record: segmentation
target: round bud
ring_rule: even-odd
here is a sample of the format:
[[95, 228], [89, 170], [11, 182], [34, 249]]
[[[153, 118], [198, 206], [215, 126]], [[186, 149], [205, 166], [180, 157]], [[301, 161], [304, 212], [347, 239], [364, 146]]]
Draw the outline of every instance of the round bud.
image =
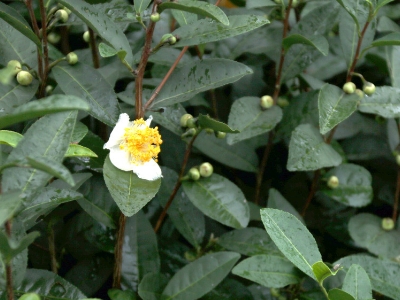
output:
[[298, 0], [293, 0], [292, 3], [292, 7], [295, 8], [299, 5], [300, 1]]
[[188, 173], [189, 176], [192, 180], [197, 181], [200, 177], [200, 173], [198, 169], [193, 167], [193, 168], [190, 169]]
[[382, 221], [381, 225], [382, 229], [383, 229], [387, 231], [393, 230], [395, 226], [394, 222], [392, 218], [383, 218]]
[[193, 116], [190, 114], [185, 114], [183, 115], [182, 115], [180, 119], [180, 123], [181, 127], [187, 127], [187, 123], [189, 119], [193, 119]]
[[181, 135], [181, 138], [190, 137], [191, 137], [197, 134], [197, 130], [194, 128], [189, 128], [186, 132]]
[[169, 38], [169, 43], [170, 45], [174, 45], [177, 41], [176, 37], [174, 36], [173, 36]]
[[47, 85], [45, 89], [47, 95], [51, 94], [54, 88], [53, 86], [49, 85]]
[[151, 21], [154, 22], [158, 22], [160, 19], [160, 14], [156, 12], [154, 13], [150, 16]]
[[280, 295], [279, 290], [275, 288], [271, 288], [270, 291], [271, 295], [276, 298], [278, 298]]
[[208, 134], [213, 134], [214, 132], [214, 130], [210, 128], [205, 128], [205, 132]]
[[58, 18], [61, 22], [65, 23], [68, 19], [69, 17], [67, 11], [63, 9], [58, 9], [60, 10], [57, 10], [55, 14], [56, 18]]
[[56, 44], [60, 41], [61, 37], [59, 34], [52, 32], [50, 32], [47, 37], [48, 41], [52, 44]]
[[363, 87], [363, 89], [364, 93], [368, 95], [372, 95], [375, 92], [376, 88], [374, 84], [370, 82], [366, 82]]
[[216, 131], [215, 133], [216, 137], [220, 139], [224, 139], [226, 136], [226, 132]]
[[262, 108], [267, 109], [273, 106], [274, 104], [273, 98], [271, 96], [267, 95], [263, 96], [262, 96], [260, 100], [260, 104]]
[[199, 168], [200, 175], [203, 177], [208, 177], [212, 175], [213, 173], [213, 167], [210, 163], [206, 162], [204, 163], [202, 163]]
[[73, 53], [75, 52], [70, 52], [66, 57], [66, 59], [68, 63], [68, 64], [73, 65], [77, 63], [78, 62], [78, 58], [77, 54]]
[[33, 82], [33, 77], [29, 72], [25, 71], [19, 71], [17, 75], [17, 80], [20, 85], [24, 85], [25, 86], [31, 84], [32, 80]]
[[85, 31], [83, 34], [83, 40], [87, 43], [91, 42], [90, 41], [90, 35], [89, 31]]
[[356, 85], [352, 82], [346, 82], [343, 86], [343, 88], [342, 88], [345, 93], [350, 94], [354, 93], [356, 90]]
[[27, 293], [23, 295], [18, 299], [21, 300], [39, 300], [41, 299], [39, 295], [35, 293]]
[[278, 106], [283, 107], [287, 107], [289, 105], [289, 101], [285, 98], [281, 97], [279, 97], [277, 101]]
[[170, 33], [166, 33], [168, 34], [164, 34], [161, 38], [160, 43], [164, 43], [169, 42], [169, 39], [174, 36]]
[[328, 180], [327, 184], [329, 188], [334, 189], [338, 187], [339, 185], [339, 181], [338, 177], [334, 176], [331, 176]]
[[396, 158], [396, 162], [400, 167], [400, 154], [397, 154], [395, 158]]
[[360, 99], [364, 98], [364, 92], [362, 90], [358, 89], [356, 89], [355, 92], [359, 97]]
[[71, 13], [71, 9], [70, 11], [67, 7], [63, 6], [63, 8], [68, 14], [69, 16]]
[[7, 68], [13, 71], [12, 72], [12, 73], [14, 76], [20, 72], [22, 67], [20, 62], [16, 60], [10, 60], [7, 65]]
[[190, 128], [196, 128], [197, 126], [197, 119], [193, 118], [188, 118], [186, 124], [187, 127]]

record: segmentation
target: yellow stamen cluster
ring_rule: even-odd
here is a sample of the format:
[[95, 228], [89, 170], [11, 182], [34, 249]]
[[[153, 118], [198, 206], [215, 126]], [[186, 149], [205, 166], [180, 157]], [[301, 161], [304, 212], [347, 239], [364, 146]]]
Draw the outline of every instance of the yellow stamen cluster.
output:
[[129, 152], [131, 156], [131, 162], [137, 165], [140, 165], [153, 159], [157, 162], [157, 157], [160, 151], [160, 145], [162, 142], [161, 136], [158, 131], [158, 127], [152, 128], [148, 127], [145, 121], [142, 118], [134, 121], [134, 126], [125, 129], [124, 137], [124, 141], [120, 145], [120, 149], [122, 149]]

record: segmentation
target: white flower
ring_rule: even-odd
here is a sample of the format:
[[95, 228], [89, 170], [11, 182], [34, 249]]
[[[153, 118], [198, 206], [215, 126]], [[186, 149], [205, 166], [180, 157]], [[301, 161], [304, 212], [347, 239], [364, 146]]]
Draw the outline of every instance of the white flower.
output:
[[153, 128], [149, 127], [152, 120], [152, 115], [145, 121], [141, 118], [130, 123], [129, 116], [125, 113], [119, 115], [119, 120], [111, 133], [108, 141], [103, 147], [110, 150], [110, 160], [115, 167], [124, 171], [133, 171], [139, 178], [152, 181], [162, 177], [161, 170], [157, 162], [157, 157], [160, 151], [160, 145], [162, 141], [157, 127]]

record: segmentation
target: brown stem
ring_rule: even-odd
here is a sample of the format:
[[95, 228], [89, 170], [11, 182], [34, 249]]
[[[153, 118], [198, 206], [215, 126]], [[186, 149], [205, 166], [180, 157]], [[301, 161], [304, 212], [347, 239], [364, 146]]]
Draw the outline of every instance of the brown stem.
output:
[[307, 209], [311, 202], [316, 192], [321, 170], [316, 170], [314, 173], [314, 177], [312, 182], [311, 189], [309, 194], [302, 212], [302, 216], [304, 217], [306, 213]]
[[125, 228], [126, 220], [126, 216], [122, 213], [120, 214], [119, 223], [119, 227], [117, 237], [117, 241], [115, 247], [115, 260], [113, 276], [113, 288], [121, 289], [121, 273], [123, 249], [124, 237]]
[[349, 70], [347, 75], [346, 82], [350, 82], [352, 77], [352, 74], [354, 71], [359, 58], [359, 54], [361, 49], [362, 42], [366, 31], [370, 23], [371, 22], [367, 21], [364, 26], [360, 36], [358, 40], [357, 46], [354, 58], [351, 66]]
[[397, 177], [396, 188], [393, 209], [392, 219], [395, 224], [397, 220], [398, 205], [399, 203], [400, 189], [400, 167], [398, 168]]
[[52, 222], [50, 221], [48, 228], [48, 235], [49, 251], [51, 263], [51, 269], [53, 273], [57, 274], [58, 272], [57, 263], [55, 246], [55, 242], [54, 231], [52, 226]]
[[47, 78], [49, 70], [49, 60], [48, 47], [47, 32], [46, 11], [43, 1], [44, 0], [40, 0], [39, 2], [41, 18], [42, 22], [41, 21], [42, 29], [42, 46], [43, 50], [44, 66], [43, 75], [41, 85], [39, 91], [39, 95], [40, 97], [44, 97], [45, 88], [47, 83]]
[[92, 58], [93, 65], [95, 69], [98, 69], [100, 67], [99, 52], [98, 54], [96, 43], [94, 31], [90, 28], [89, 29], [89, 36], [90, 38], [89, 42], [91, 50]]
[[188, 144], [185, 153], [180, 172], [179, 177], [169, 198], [163, 210], [158, 219], [154, 228], [155, 233], [157, 233], [160, 228], [168, 210], [181, 185], [181, 180], [179, 180], [183, 177], [188, 160], [195, 140], [196, 140], [197, 135], [195, 135]]
[[68, 27], [66, 26], [62, 26], [60, 27], [61, 43], [61, 50], [64, 55], [68, 54], [70, 52], [70, 48], [68, 32]]
[[215, 89], [211, 89], [209, 92], [211, 97], [213, 113], [213, 117], [218, 120], [218, 113], [217, 100], [215, 92]]
[[183, 56], [188, 49], [188, 46], [185, 46], [167, 73], [164, 77], [161, 82], [153, 93], [150, 98], [146, 103], [143, 109], [145, 111], [146, 111], [155, 99], [167, 81], [176, 67]]

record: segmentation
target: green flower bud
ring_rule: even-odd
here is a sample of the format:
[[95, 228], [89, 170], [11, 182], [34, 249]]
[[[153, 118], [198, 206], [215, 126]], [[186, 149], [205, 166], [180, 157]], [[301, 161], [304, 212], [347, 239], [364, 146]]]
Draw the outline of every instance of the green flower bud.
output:
[[200, 175], [203, 177], [208, 177], [212, 175], [213, 173], [213, 167], [210, 163], [206, 162], [204, 163], [202, 163], [199, 168]]
[[281, 97], [279, 97], [277, 101], [278, 106], [283, 107], [287, 107], [289, 105], [289, 101], [285, 98]]
[[169, 43], [170, 45], [174, 45], [177, 41], [176, 37], [174, 36], [173, 36], [169, 38]]
[[168, 34], [164, 34], [161, 39], [160, 43], [164, 43], [169, 42], [169, 40], [172, 36], [173, 38], [173, 35], [169, 33]]
[[181, 138], [191, 137], [197, 134], [197, 130], [194, 128], [189, 128], [186, 132], [181, 135]]
[[216, 131], [215, 134], [216, 137], [220, 139], [224, 139], [226, 136], [226, 132]]
[[299, 5], [300, 1], [298, 0], [293, 0], [292, 3], [292, 7], [295, 8]]
[[197, 119], [193, 118], [189, 118], [187, 121], [186, 126], [189, 128], [196, 128], [197, 126]]
[[205, 132], [208, 134], [213, 134], [214, 132], [214, 130], [210, 128], [205, 128]]
[[364, 98], [364, 92], [362, 90], [358, 89], [356, 89], [355, 92], [359, 97], [360, 99]]
[[74, 52], [70, 52], [66, 57], [66, 59], [68, 63], [68, 64], [73, 65], [77, 63], [78, 61], [78, 57]]
[[383, 229], [387, 231], [393, 230], [395, 226], [394, 222], [392, 218], [383, 218], [382, 221], [381, 225], [382, 229]]
[[52, 32], [50, 32], [47, 37], [48, 41], [52, 44], [56, 44], [60, 41], [61, 37], [59, 34]]
[[150, 16], [151, 21], [154, 22], [158, 22], [160, 19], [160, 14], [156, 12], [154, 13]]
[[14, 76], [20, 72], [22, 67], [20, 62], [16, 60], [10, 60], [7, 65], [7, 68], [13, 71], [12, 72], [12, 73]]
[[397, 154], [396, 157], [396, 162], [400, 167], [400, 154]]
[[372, 95], [375, 92], [376, 88], [374, 84], [370, 82], [366, 82], [363, 87], [363, 89], [364, 93], [368, 95]]
[[260, 104], [263, 109], [267, 109], [273, 106], [274, 105], [274, 101], [272, 97], [268, 95], [264, 95], [266, 96], [262, 96], [260, 100]]
[[57, 10], [55, 14], [56, 18], [57, 18], [63, 23], [67, 22], [67, 21], [69, 17], [69, 16], [66, 10], [62, 9], [58, 9], [60, 10]]
[[276, 298], [277, 298], [281, 295], [280, 294], [279, 290], [275, 288], [271, 288], [270, 291], [271, 295]]
[[51, 94], [54, 88], [53, 86], [49, 85], [47, 85], [45, 89], [46, 94], [49, 95]]
[[189, 176], [192, 180], [197, 181], [200, 177], [200, 173], [198, 169], [194, 167], [190, 169], [188, 173]]
[[181, 127], [188, 127], [187, 124], [189, 119], [193, 119], [193, 116], [190, 114], [185, 114], [183, 115], [182, 115], [180, 119], [180, 123]]
[[343, 86], [343, 88], [342, 88], [345, 93], [350, 94], [354, 93], [356, 90], [356, 85], [352, 82], [346, 82]]
[[89, 31], [85, 31], [83, 34], [83, 40], [87, 43], [91, 42], [90, 41], [90, 35]]
[[334, 176], [331, 176], [328, 180], [327, 184], [329, 188], [334, 189], [336, 189], [339, 185], [339, 181], [338, 177]]
[[23, 295], [18, 299], [21, 300], [39, 300], [41, 299], [39, 295], [35, 293], [27, 293]]
[[19, 71], [17, 75], [17, 80], [20, 85], [24, 85], [25, 86], [31, 84], [32, 80], [33, 82], [33, 77], [29, 72], [25, 71]]
[[63, 6], [63, 8], [68, 14], [69, 16], [71, 13], [71, 9], [70, 11], [67, 7]]

